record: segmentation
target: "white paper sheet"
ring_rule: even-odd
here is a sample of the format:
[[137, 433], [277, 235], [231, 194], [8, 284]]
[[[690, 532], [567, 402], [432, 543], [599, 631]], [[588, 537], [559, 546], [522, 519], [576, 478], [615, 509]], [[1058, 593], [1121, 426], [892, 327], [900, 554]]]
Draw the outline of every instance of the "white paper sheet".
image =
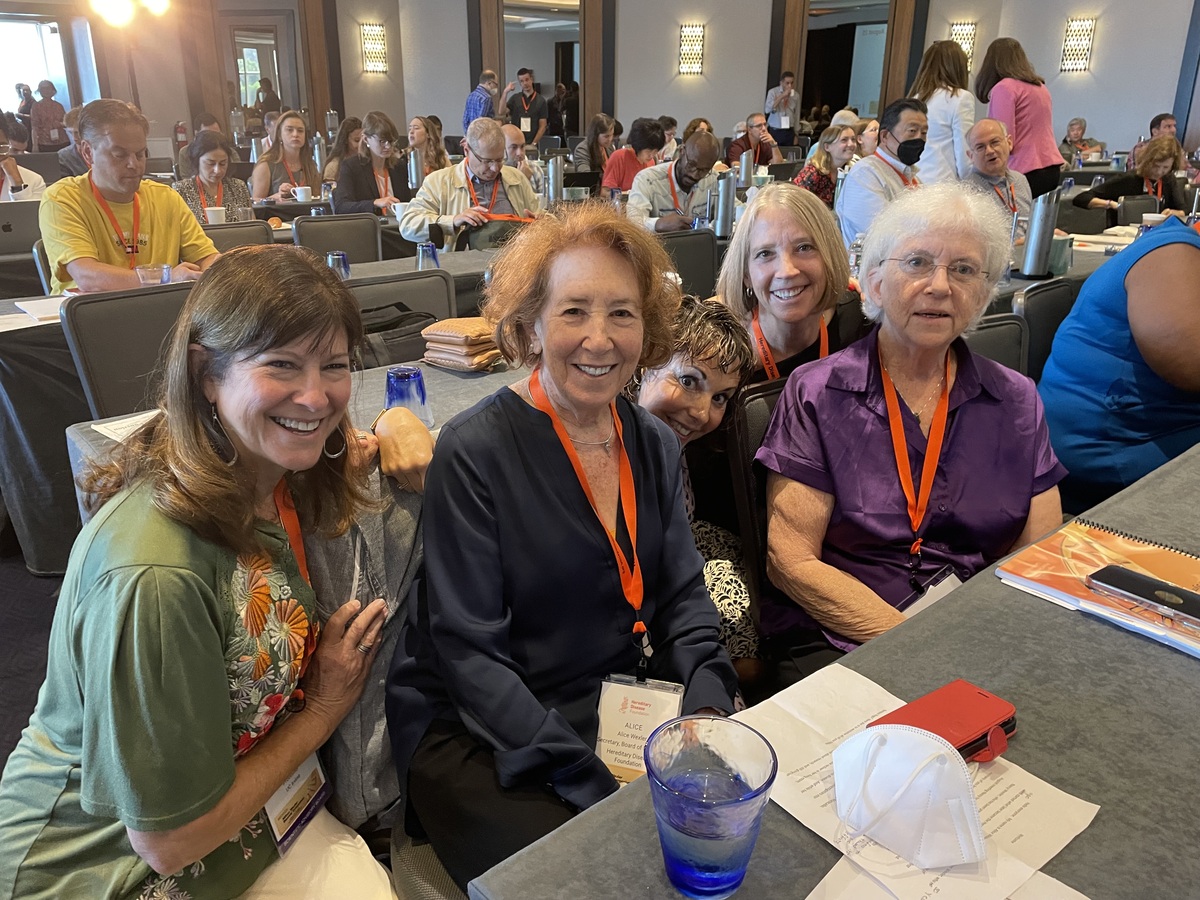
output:
[[[1089, 824], [1099, 807], [1067, 795], [1002, 758], [973, 768], [976, 794], [987, 840], [988, 859], [980, 863], [924, 873], [867, 838], [855, 844], [859, 857], [899, 900], [920, 900], [935, 892], [961, 900], [1005, 900]], [[831, 756], [833, 749], [872, 720], [903, 705], [902, 701], [869, 679], [836, 664], [823, 669], [761, 704], [734, 716], [765, 734], [779, 756], [780, 772], [772, 791], [772, 800], [835, 847], [838, 828]], [[879, 888], [874, 879], [851, 866], [850, 892], [813, 893], [821, 899], [871, 897], [870, 890]], [[834, 884], [841, 883], [840, 863]]]
[[30, 300], [17, 301], [14, 305], [39, 322], [59, 322], [59, 313], [64, 297], [60, 295]]
[[23, 329], [30, 327], [34, 327], [39, 323], [31, 320], [30, 316], [24, 313], [14, 313], [0, 316], [0, 332]]
[[[892, 900], [893, 895], [862, 874], [847, 858], [843, 857], [820, 884], [809, 894], [807, 900]], [[1088, 900], [1087, 896], [1041, 872], [1036, 872], [1009, 896], [1009, 900]]]
[[159, 414], [157, 409], [148, 411], [105, 423], [93, 423], [92, 428], [97, 432], [119, 443], [126, 439], [146, 422]]

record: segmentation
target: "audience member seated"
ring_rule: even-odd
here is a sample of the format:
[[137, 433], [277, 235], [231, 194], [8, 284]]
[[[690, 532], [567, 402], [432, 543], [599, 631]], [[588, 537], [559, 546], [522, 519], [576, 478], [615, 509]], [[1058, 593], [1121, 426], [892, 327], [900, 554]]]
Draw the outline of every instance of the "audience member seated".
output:
[[772, 183], [764, 186], [747, 206], [723, 260], [717, 286], [719, 297], [739, 316], [751, 336], [758, 362], [750, 380], [755, 383], [787, 376], [799, 366], [844, 348], [867, 331], [855, 293], [847, 296], [849, 277], [848, 260], [833, 217], [814, 194], [789, 183]]
[[755, 166], [763, 166], [784, 161], [777, 143], [770, 133], [765, 115], [756, 111], [746, 118], [746, 133], [732, 141], [726, 153], [725, 163], [731, 167], [739, 163], [742, 154], [748, 150], [754, 150], [753, 160]]
[[314, 160], [312, 147], [308, 144], [308, 128], [302, 115], [294, 110], [281, 114], [273, 127], [271, 147], [261, 156], [252, 173], [250, 185], [254, 200], [286, 201], [292, 199], [294, 187], [309, 186], [319, 197], [321, 177]]
[[865, 238], [862, 286], [864, 308], [877, 325], [870, 334], [841, 353], [799, 369], [787, 382], [756, 459], [767, 467], [768, 575], [785, 596], [769, 593], [761, 609], [762, 638], [779, 653], [817, 624], [833, 648], [847, 651], [901, 623], [905, 610], [947, 566], [962, 581], [1062, 523], [1057, 484], [1066, 472], [1053, 453], [1038, 394], [1029, 378], [972, 353], [960, 336], [982, 316], [1009, 259], [1009, 224], [990, 201], [971, 188], [943, 183], [903, 195], [881, 212]]
[[280, 113], [276, 111], [271, 111], [262, 116], [262, 126], [264, 133], [262, 139], [262, 152], [266, 152], [271, 148], [273, 137]]
[[1060, 151], [1066, 164], [1072, 164], [1077, 153], [1082, 155], [1085, 160], [1090, 153], [1103, 151], [1104, 144], [1086, 135], [1087, 125], [1086, 119], [1082, 117], [1071, 118], [1068, 123], [1065, 136], [1060, 143]]
[[817, 146], [817, 150], [792, 182], [818, 197], [829, 209], [833, 210], [838, 171], [850, 161], [858, 147], [853, 126], [830, 126], [821, 134]]
[[[1150, 141], [1161, 135], [1177, 136], [1177, 121], [1174, 115], [1170, 113], [1159, 113], [1152, 118], [1149, 125], [1150, 137], [1141, 139], [1133, 147], [1126, 160], [1126, 171], [1136, 171], [1138, 158], [1141, 151]], [[1182, 171], [1187, 167], [1182, 148], [1175, 168]]]
[[663, 129], [665, 143], [657, 161], [662, 162], [674, 160], [678, 154], [680, 145], [676, 140], [678, 121], [673, 117], [665, 115], [657, 117]]
[[858, 234], [864, 234], [888, 203], [919, 184], [915, 167], [924, 150], [927, 125], [925, 106], [920, 100], [905, 98], [889, 104], [881, 114], [878, 145], [874, 153], [852, 166], [845, 179], [835, 206], [845, 244], [848, 248]]
[[1149, 195], [1157, 199], [1160, 211], [1182, 215], [1187, 206], [1184, 194], [1178, 182], [1172, 175], [1182, 150], [1174, 135], [1160, 134], [1146, 143], [1140, 154], [1134, 171], [1121, 174], [1073, 197], [1071, 202], [1079, 208], [1101, 208], [1109, 210], [1109, 225], [1116, 225], [1116, 211], [1121, 197]]
[[330, 151], [330, 155], [322, 173], [323, 181], [328, 182], [336, 182], [342, 160], [353, 157], [358, 155], [363, 135], [363, 124], [361, 119], [355, 116], [347, 116], [340, 124]]
[[[726, 714], [732, 710], [736, 676], [718, 640], [718, 619], [706, 588], [683, 502], [678, 438], [664, 423], [620, 396], [636, 369], [668, 363], [679, 290], [663, 276], [671, 262], [657, 239], [605, 204], [577, 204], [523, 228], [497, 255], [484, 307], [507, 359], [532, 367], [532, 376], [500, 391], [443, 425], [430, 470], [425, 501], [425, 581], [417, 587], [390, 676], [387, 713], [401, 785], [407, 787], [409, 833], [426, 835], [455, 882], [464, 889], [468, 881], [617, 790], [618, 783], [596, 754], [597, 694], [604, 677], [638, 671], [683, 686], [682, 711]], [[639, 650], [642, 633], [652, 642], [652, 657]]]
[[219, 255], [182, 197], [168, 186], [142, 179], [146, 165], [149, 122], [134, 105], [114, 99], [100, 99], [85, 105], [79, 117], [80, 152], [90, 167], [90, 174], [61, 179], [46, 189], [39, 211], [40, 230], [51, 268], [53, 294], [69, 290], [98, 291], [139, 287], [136, 265], [168, 264], [173, 282], [195, 280]]
[[879, 130], [879, 122], [875, 119], [859, 119], [855, 126], [858, 147], [856, 157], [852, 159], [852, 164], [857, 162], [861, 158], [872, 155], [878, 146]]
[[201, 225], [208, 224], [205, 209], [209, 207], [224, 207], [227, 221], [236, 221], [236, 211], [251, 207], [251, 199], [246, 182], [240, 179], [226, 177], [229, 163], [234, 156], [233, 147], [219, 131], [205, 130], [200, 132], [188, 146], [189, 169], [198, 174], [175, 183], [173, 187], [182, 197]]
[[430, 225], [437, 224], [443, 232], [445, 249], [452, 249], [459, 230], [485, 226], [488, 222], [528, 218], [538, 209], [538, 200], [525, 176], [515, 169], [504, 165], [504, 135], [495, 119], [476, 119], [468, 129], [466, 137], [466, 156], [462, 163], [430, 173], [410, 202], [400, 222], [402, 237], [415, 242], [429, 241]]
[[612, 118], [602, 113], [597, 113], [590, 121], [584, 141], [576, 147], [573, 157], [576, 172], [603, 172], [613, 148], [615, 123]]
[[441, 128], [432, 117], [415, 116], [409, 121], [407, 134], [409, 147], [405, 150], [406, 155], [416, 148], [422, 151], [424, 172], [426, 176], [435, 171], [447, 168], [451, 165], [443, 140]]
[[400, 165], [400, 155], [397, 149], [399, 134], [397, 127], [385, 113], [371, 110], [364, 118], [358, 154], [343, 159], [338, 173], [333, 194], [333, 208], [335, 213], [373, 212], [386, 217], [394, 203], [411, 200], [406, 167]]
[[1012, 141], [1003, 123], [996, 119], [984, 118], [975, 124], [967, 134], [967, 154], [972, 167], [964, 182], [977, 188], [997, 202], [1001, 210], [1010, 220], [1014, 214], [1024, 219], [1017, 224], [1016, 239], [1018, 243], [1025, 239], [1032, 202], [1031, 190], [1025, 176], [1008, 168], [1008, 161], [1011, 153]]
[[37, 173], [18, 165], [12, 151], [7, 132], [9, 125], [0, 117], [0, 202], [19, 200], [40, 200], [46, 187], [44, 179]]
[[518, 170], [529, 180], [532, 190], [540, 197], [544, 193], [545, 179], [541, 168], [530, 163], [526, 156], [524, 136], [520, 129], [508, 123], [502, 127], [505, 140], [505, 164]]
[[713, 135], [714, 130], [710, 121], [702, 117], [698, 117], [689, 121], [682, 134], [682, 142], [686, 143], [689, 138], [697, 131], [706, 131]]
[[[182, 180], [195, 176], [197, 172], [194, 161], [190, 155], [190, 144], [180, 148], [177, 155], [176, 164], [177, 177]], [[196, 121], [194, 140], [203, 133], [210, 132], [221, 134], [220, 124], [214, 115], [205, 112]], [[228, 162], [240, 162], [240, 157], [231, 142], [227, 141]]]
[[632, 124], [629, 132], [628, 145], [611, 154], [605, 166], [602, 187], [607, 190], [618, 189], [623, 192], [629, 192], [635, 176], [644, 169], [655, 164], [656, 156], [666, 143], [662, 127], [656, 119], [638, 117]]
[[[1074, 507], [1084, 509], [1137, 480], [1200, 442], [1200, 367], [1196, 350], [1200, 335], [1200, 235], [1170, 217], [1099, 268], [1083, 286], [1069, 316], [1059, 328], [1039, 385], [1055, 450], [1070, 471], [1063, 493]], [[1166, 135], [1149, 142], [1151, 148]]]
[[641, 171], [634, 178], [626, 209], [629, 218], [642, 224], [651, 231], [662, 232], [690, 230], [695, 216], [704, 216], [707, 208], [709, 190], [716, 185], [717, 176], [711, 171], [720, 154], [720, 144], [714, 136], [706, 132], [697, 132], [685, 142], [677, 160], [659, 164]]
[[238, 250], [216, 264], [190, 295], [166, 349], [165, 374], [157, 399], [161, 413], [85, 473], [83, 483], [98, 511], [77, 539], [58, 603], [45, 682], [29, 726], [7, 763], [0, 789], [0, 881], [22, 898], [214, 896], [340, 896], [393, 898], [388, 875], [354, 832], [321, 809], [282, 859], [262, 811], [265, 803], [332, 734], [357, 701], [375, 656], [386, 610], [385, 600], [344, 603], [327, 622], [319, 621], [300, 536], [344, 533], [357, 509], [371, 501], [346, 443], [354, 440], [346, 410], [351, 395], [351, 362], [363, 336], [358, 303], [315, 254], [291, 248], [257, 247]]
[[82, 107], [74, 107], [64, 116], [64, 128], [71, 143], [57, 152], [61, 177], [68, 177], [85, 174], [88, 168], [79, 152], [78, 141], [77, 124]]

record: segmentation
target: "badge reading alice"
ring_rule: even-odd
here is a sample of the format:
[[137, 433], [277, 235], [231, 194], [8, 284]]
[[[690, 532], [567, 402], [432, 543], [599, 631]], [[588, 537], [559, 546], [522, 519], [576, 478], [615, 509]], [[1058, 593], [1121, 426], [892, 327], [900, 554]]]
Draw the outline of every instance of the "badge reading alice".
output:
[[660, 725], [681, 715], [683, 685], [653, 680], [638, 682], [632, 676], [611, 675], [602, 682], [599, 703], [599, 724], [596, 753], [622, 785], [644, 775], [644, 747], [651, 733]]

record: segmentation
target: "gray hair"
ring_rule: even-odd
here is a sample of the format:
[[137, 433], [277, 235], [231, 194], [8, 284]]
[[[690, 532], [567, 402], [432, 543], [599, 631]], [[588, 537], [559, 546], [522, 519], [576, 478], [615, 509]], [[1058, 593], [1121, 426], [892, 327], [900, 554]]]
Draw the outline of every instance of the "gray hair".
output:
[[859, 118], [858, 114], [851, 110], [847, 109], [842, 109], [833, 115], [831, 119], [830, 126], [843, 126], [856, 127]]
[[495, 119], [489, 118], [477, 118], [471, 122], [467, 130], [466, 140], [474, 148], [484, 145], [504, 144], [504, 136], [499, 125]]
[[1081, 125], [1081, 130], [1083, 134], [1086, 134], [1087, 128], [1087, 122], [1085, 118], [1081, 117], [1075, 117], [1070, 120], [1067, 125], [1067, 131], [1068, 133], [1073, 126], [1077, 124]]
[[922, 237], [930, 233], [963, 234], [973, 239], [981, 252], [983, 268], [987, 272], [978, 310], [967, 330], [981, 318], [1008, 264], [1011, 247], [1011, 223], [987, 195], [959, 183], [940, 183], [905, 192], [885, 207], [872, 223], [865, 236], [861, 265], [860, 290], [864, 315], [872, 321], [879, 321], [883, 312], [878, 298], [871, 296], [870, 275], [892, 256], [900, 242]]

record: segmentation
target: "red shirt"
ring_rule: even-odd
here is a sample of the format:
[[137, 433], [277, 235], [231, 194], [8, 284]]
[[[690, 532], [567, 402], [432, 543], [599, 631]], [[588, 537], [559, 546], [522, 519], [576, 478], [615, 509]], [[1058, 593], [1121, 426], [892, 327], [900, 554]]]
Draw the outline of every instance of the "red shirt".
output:
[[644, 164], [638, 161], [636, 154], [631, 148], [625, 147], [613, 153], [609, 158], [605, 166], [602, 182], [602, 187], [609, 189], [617, 187], [626, 192], [630, 190], [634, 179], [638, 172], [654, 164], [654, 159]]
[[[750, 138], [746, 134], [730, 143], [725, 160], [730, 167], [740, 162], [741, 154], [751, 148]], [[760, 141], [755, 150], [755, 165], [770, 165], [773, 160], [773, 148], [764, 141]]]

